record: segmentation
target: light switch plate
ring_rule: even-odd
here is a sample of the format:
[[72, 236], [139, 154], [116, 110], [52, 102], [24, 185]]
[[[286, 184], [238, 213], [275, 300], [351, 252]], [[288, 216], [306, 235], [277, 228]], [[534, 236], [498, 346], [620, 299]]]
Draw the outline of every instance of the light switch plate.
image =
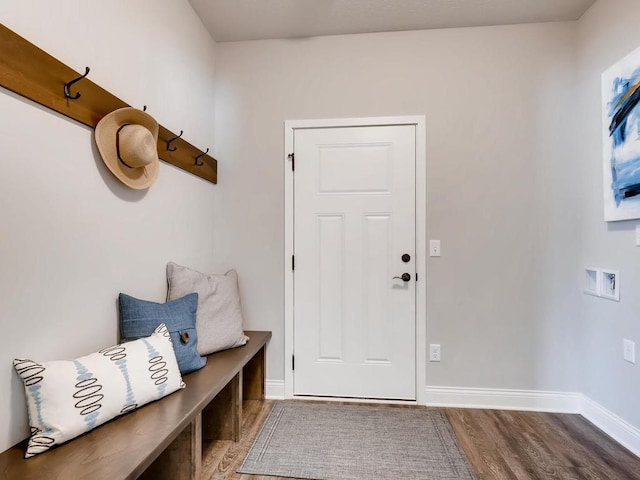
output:
[[441, 256], [440, 241], [441, 240], [430, 240], [430, 256], [433, 257], [439, 257]]

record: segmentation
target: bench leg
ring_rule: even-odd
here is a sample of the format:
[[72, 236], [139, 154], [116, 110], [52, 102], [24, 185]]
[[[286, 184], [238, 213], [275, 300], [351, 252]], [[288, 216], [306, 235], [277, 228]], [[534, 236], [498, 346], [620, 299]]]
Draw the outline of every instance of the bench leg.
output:
[[202, 456], [202, 418], [200, 413], [194, 419], [164, 451], [144, 473], [138, 478], [153, 480], [198, 480], [201, 472]]
[[203, 431], [203, 436], [205, 440], [232, 440], [236, 442], [240, 441], [242, 420], [242, 371], [233, 377], [233, 378], [225, 387], [205, 408], [202, 413]]
[[246, 400], [264, 400], [265, 396], [265, 374], [266, 366], [265, 347], [263, 346], [245, 366], [243, 370], [243, 398]]

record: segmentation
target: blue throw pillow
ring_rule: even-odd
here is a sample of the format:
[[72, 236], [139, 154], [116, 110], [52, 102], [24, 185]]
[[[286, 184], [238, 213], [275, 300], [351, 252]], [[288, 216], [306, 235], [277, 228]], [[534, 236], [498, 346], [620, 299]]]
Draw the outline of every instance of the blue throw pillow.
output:
[[163, 304], [142, 300], [120, 293], [119, 298], [120, 320], [122, 340], [127, 341], [134, 340], [151, 335], [156, 327], [164, 323], [169, 331], [180, 371], [183, 375], [202, 368], [206, 363], [207, 359], [200, 356], [197, 350], [197, 334], [195, 328], [198, 294], [192, 293], [178, 299]]

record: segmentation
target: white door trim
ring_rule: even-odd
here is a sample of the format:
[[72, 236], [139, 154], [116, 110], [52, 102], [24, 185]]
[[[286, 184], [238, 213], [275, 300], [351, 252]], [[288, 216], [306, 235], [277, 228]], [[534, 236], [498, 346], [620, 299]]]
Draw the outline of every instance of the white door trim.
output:
[[416, 290], [416, 396], [417, 404], [424, 404], [426, 400], [425, 390], [426, 384], [426, 260], [427, 253], [426, 240], [426, 123], [425, 116], [396, 116], [394, 117], [381, 117], [334, 119], [300, 120], [285, 121], [284, 179], [285, 183], [285, 240], [284, 263], [285, 293], [284, 364], [285, 368], [284, 395], [287, 399], [293, 398], [293, 380], [292, 359], [294, 340], [293, 330], [294, 320], [293, 272], [291, 267], [294, 233], [293, 196], [294, 174], [291, 168], [291, 160], [287, 157], [293, 151], [294, 133], [295, 129], [342, 127], [393, 125], [416, 125], [416, 272], [418, 276], [418, 284]]

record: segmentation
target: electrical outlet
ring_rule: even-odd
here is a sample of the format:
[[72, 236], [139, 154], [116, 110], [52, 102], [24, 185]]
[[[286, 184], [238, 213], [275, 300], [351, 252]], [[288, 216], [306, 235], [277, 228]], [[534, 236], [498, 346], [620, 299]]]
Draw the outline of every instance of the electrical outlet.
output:
[[623, 341], [623, 354], [624, 360], [634, 364], [636, 363], [635, 356], [635, 342], [625, 339]]
[[441, 358], [441, 348], [439, 344], [430, 344], [430, 361], [433, 362], [440, 362]]

